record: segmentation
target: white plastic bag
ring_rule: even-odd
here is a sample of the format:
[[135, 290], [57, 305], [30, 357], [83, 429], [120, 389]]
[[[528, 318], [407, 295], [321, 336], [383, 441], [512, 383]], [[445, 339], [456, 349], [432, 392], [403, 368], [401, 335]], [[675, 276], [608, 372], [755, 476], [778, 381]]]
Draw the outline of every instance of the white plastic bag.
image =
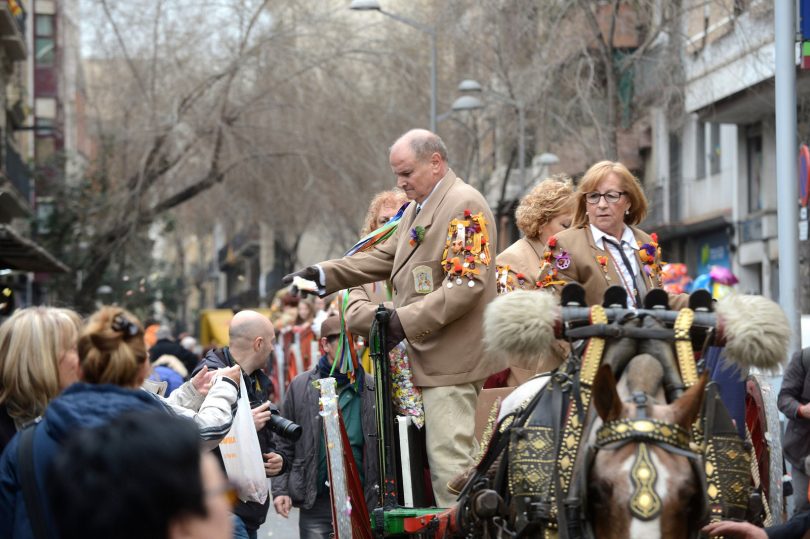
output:
[[231, 429], [219, 445], [228, 478], [237, 485], [240, 499], [244, 501], [252, 501], [264, 504], [268, 496], [268, 490], [264, 464], [257, 434], [254, 424], [251, 409], [244, 378], [240, 376], [240, 396]]

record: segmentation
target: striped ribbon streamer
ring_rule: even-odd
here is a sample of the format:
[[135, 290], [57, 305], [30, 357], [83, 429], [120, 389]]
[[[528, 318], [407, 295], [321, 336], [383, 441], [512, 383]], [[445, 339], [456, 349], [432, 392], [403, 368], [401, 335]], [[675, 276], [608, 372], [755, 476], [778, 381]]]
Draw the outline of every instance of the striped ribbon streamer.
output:
[[352, 247], [346, 252], [344, 256], [350, 256], [358, 252], [366, 251], [376, 245], [383, 242], [392, 236], [396, 230], [400, 220], [405, 210], [410, 202], [406, 202], [390, 220], [382, 226], [363, 237]]

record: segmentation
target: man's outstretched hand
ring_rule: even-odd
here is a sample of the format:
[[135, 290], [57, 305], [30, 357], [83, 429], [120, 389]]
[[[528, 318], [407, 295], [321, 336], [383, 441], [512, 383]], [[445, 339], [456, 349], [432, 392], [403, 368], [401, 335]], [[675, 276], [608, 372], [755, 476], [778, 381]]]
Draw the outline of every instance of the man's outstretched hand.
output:
[[305, 268], [289, 274], [283, 277], [282, 283], [286, 285], [292, 284], [291, 291], [293, 295], [300, 295], [305, 298], [308, 294], [319, 295], [319, 290], [323, 285], [320, 281], [320, 272], [316, 266], [309, 266]]
[[[318, 294], [318, 288], [324, 285], [320, 282], [320, 272], [316, 266], [309, 266], [301, 270], [289, 274], [283, 277], [282, 283], [286, 285], [293, 284], [292, 294], [296, 295], [300, 292], [304, 298], [308, 294]], [[302, 286], [301, 280], [314, 282], [316, 288], [314, 289]]]
[[387, 334], [386, 333], [385, 351], [388, 352], [398, 345], [406, 336], [396, 310], [391, 310], [390, 315]]

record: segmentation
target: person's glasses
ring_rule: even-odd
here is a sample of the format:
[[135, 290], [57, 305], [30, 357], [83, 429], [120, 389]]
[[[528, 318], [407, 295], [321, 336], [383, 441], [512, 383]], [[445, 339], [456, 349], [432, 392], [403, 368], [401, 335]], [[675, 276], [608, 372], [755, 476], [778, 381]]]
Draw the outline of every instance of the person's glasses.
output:
[[609, 191], [605, 193], [594, 191], [585, 194], [585, 199], [587, 203], [592, 204], [598, 204], [601, 198], [604, 197], [607, 203], [614, 204], [618, 202], [625, 193], [620, 191]]

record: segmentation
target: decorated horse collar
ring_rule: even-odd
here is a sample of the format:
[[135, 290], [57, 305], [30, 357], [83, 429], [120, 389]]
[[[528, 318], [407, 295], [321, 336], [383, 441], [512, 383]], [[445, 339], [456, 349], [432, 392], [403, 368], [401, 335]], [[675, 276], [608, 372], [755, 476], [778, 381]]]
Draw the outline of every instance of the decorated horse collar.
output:
[[682, 451], [691, 453], [689, 445], [690, 437], [687, 431], [681, 426], [649, 418], [625, 418], [607, 422], [597, 430], [595, 447], [602, 448], [611, 445], [632, 442], [647, 442], [653, 445], [661, 445], [666, 444]]

